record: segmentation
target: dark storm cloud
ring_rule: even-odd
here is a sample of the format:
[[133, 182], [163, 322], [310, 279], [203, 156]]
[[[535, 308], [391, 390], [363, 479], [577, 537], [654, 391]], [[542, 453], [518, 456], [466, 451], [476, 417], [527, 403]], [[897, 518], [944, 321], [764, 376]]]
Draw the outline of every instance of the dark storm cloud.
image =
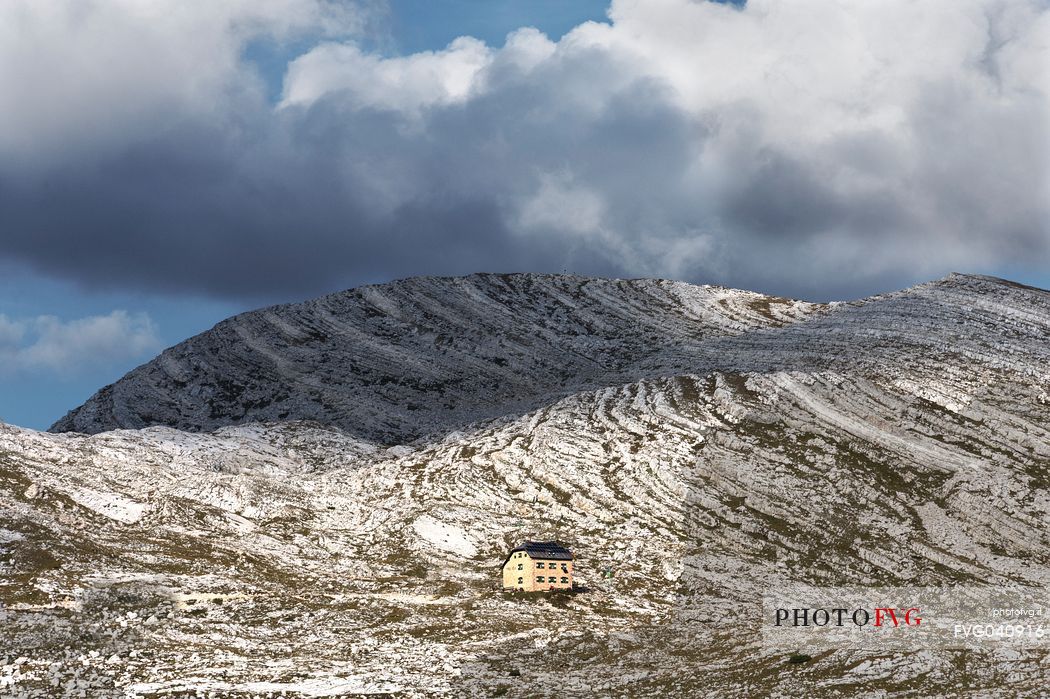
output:
[[431, 195], [379, 213], [370, 208], [353, 180], [331, 166], [328, 152], [295, 157], [279, 154], [266, 155], [263, 169], [229, 155], [225, 143], [210, 134], [183, 133], [91, 168], [51, 174], [44, 184], [9, 192], [10, 204], [4, 208], [5, 254], [26, 260], [44, 272], [101, 287], [124, 286], [170, 290], [203, 290], [214, 295], [281, 298], [329, 290], [357, 279], [443, 270], [458, 273], [475, 271], [497, 258], [532, 263], [527, 248], [507, 235], [499, 209], [491, 199]]
[[[611, 25], [584, 25], [555, 44], [533, 30], [518, 31], [501, 50], [461, 39], [444, 51], [391, 59], [368, 55], [347, 42], [322, 44], [290, 65], [281, 104], [274, 107], [239, 51], [253, 38], [238, 12], [262, 12], [233, 2], [217, 17], [187, 11], [171, 30], [140, 41], [138, 24], [103, 5], [106, 21], [88, 25], [108, 39], [103, 55], [57, 53], [72, 76], [38, 94], [22, 84], [59, 69], [36, 42], [0, 49], [2, 63], [36, 65], [36, 72], [0, 71], [0, 87], [16, 98], [0, 122], [0, 255], [49, 274], [94, 286], [200, 292], [231, 298], [281, 300], [397, 276], [521, 270], [667, 276], [814, 296], [851, 294], [954, 268], [1050, 259], [1047, 227], [1047, 100], [1039, 66], [1047, 49], [1036, 39], [1048, 16], [1036, 3], [932, 2], [920, 16], [909, 2], [888, 2], [876, 10], [811, 2], [784, 5], [753, 0], [743, 11], [683, 0], [614, 3]], [[257, 33], [291, 31], [306, 10], [317, 13], [308, 28], [334, 21], [308, 0], [286, 0], [253, 17]], [[833, 35], [804, 35], [815, 18], [851, 28]], [[187, 32], [203, 33], [201, 56], [179, 53]], [[79, 23], [65, 28], [68, 43], [87, 42]], [[20, 21], [34, 22], [31, 3]]]

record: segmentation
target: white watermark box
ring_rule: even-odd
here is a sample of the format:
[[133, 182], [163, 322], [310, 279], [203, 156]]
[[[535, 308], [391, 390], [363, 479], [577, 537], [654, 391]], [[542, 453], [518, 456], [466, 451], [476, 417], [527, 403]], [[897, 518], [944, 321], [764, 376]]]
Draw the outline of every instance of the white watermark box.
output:
[[891, 650], [951, 649], [1001, 647], [1050, 647], [1050, 588], [969, 586], [936, 587], [822, 587], [786, 583], [769, 589], [763, 598], [761, 632], [763, 647], [780, 650], [813, 650], [836, 649]]

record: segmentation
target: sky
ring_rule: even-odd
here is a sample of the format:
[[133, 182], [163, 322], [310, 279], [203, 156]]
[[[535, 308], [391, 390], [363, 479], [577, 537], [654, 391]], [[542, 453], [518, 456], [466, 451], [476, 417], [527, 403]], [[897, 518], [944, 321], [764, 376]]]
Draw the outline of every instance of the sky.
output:
[[962, 271], [991, 274], [1050, 289], [1050, 4], [1045, 0], [752, 0], [740, 4], [687, 0], [231, 0], [221, 3], [175, 0], [6, 0], [0, 14], [0, 421], [43, 429], [98, 389], [162, 350], [240, 311], [411, 275], [522, 271], [675, 278], [818, 300], [857, 298]]

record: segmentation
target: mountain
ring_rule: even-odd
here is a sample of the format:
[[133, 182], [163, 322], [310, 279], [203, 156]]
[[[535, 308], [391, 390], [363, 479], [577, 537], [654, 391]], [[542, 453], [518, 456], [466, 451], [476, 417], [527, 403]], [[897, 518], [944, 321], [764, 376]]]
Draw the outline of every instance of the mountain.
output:
[[[960, 275], [861, 301], [815, 305], [731, 290], [651, 280], [621, 281], [524, 275], [409, 280], [238, 316], [170, 350], [104, 390], [55, 426], [82, 432], [49, 434], [0, 425], [0, 650], [0, 690], [32, 696], [158, 696], [211, 691], [223, 696], [443, 695], [530, 697], [555, 691], [576, 696], [1040, 696], [1047, 684], [1045, 648], [873, 652], [842, 648], [799, 656], [763, 645], [759, 631], [762, 594], [786, 580], [828, 586], [1050, 586], [1050, 293], [991, 278]], [[557, 539], [571, 545], [586, 592], [569, 597], [524, 597], [495, 590], [504, 554], [523, 539]]]
[[52, 426], [51, 431], [96, 433], [107, 430], [162, 425], [196, 431], [255, 421], [314, 420], [339, 427], [365, 439], [396, 443], [516, 412], [525, 412], [575, 392], [631, 381], [646, 373], [646, 365], [685, 362], [710, 339], [786, 325], [821, 311], [823, 306], [746, 292], [660, 280], [605, 280], [569, 276], [484, 274], [461, 278], [416, 278], [338, 293], [303, 303], [279, 306], [238, 315], [172, 348], [100, 392]]

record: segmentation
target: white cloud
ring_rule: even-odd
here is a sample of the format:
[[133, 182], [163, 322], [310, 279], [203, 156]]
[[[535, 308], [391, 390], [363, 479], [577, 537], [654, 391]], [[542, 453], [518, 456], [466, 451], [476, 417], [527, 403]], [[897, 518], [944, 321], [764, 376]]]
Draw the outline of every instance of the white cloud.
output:
[[543, 175], [534, 196], [525, 200], [521, 208], [520, 226], [525, 230], [544, 229], [580, 234], [594, 233], [601, 230], [605, 206], [601, 198], [592, 191], [576, 186], [565, 176]]
[[251, 66], [242, 60], [242, 53], [251, 40], [287, 41], [303, 35], [348, 35], [360, 29], [363, 18], [355, 6], [322, 0], [225, 0], [221, 2], [170, 0], [6, 0], [0, 4], [0, 90], [5, 107], [0, 110], [0, 154], [19, 158], [25, 168], [44, 156], [69, 155], [68, 148], [87, 148], [91, 153], [123, 147], [177, 126], [185, 119], [213, 119], [220, 123], [237, 103], [262, 107], [262, 83]]
[[[307, 293], [379, 277], [506, 268], [674, 276], [795, 293], [842, 295], [959, 269], [985, 271], [1050, 264], [1050, 47], [1050, 10], [1042, 0], [751, 0], [742, 8], [694, 0], [614, 0], [609, 24], [585, 23], [555, 42], [527, 27], [511, 34], [502, 48], [461, 37], [442, 50], [394, 57], [370, 53], [350, 38], [364, 20], [358, 7], [313, 0], [214, 3], [146, 2], [13, 2], [0, 6], [0, 192], [6, 192], [9, 238], [0, 253], [82, 281], [211, 291], [218, 294]], [[266, 103], [255, 69], [240, 56], [260, 35], [324, 37], [288, 65], [279, 106]], [[85, 252], [75, 265], [63, 251], [73, 246]]]
[[324, 44], [292, 62], [285, 79], [282, 106], [308, 105], [326, 94], [343, 91], [349, 95], [349, 104], [361, 108], [391, 109], [409, 112], [433, 105], [445, 105], [465, 101], [469, 96], [482, 69], [491, 62], [492, 50], [479, 40], [467, 37], [455, 39], [444, 51], [419, 53], [404, 57], [382, 58], [364, 53], [352, 44]]
[[66, 321], [47, 315], [24, 319], [12, 319], [0, 313], [0, 374], [14, 374], [26, 371], [45, 371], [68, 375], [90, 368], [143, 357], [156, 351], [160, 346], [155, 326], [146, 313], [130, 314], [122, 310], [116, 310], [107, 315], [88, 317]]
[[5, 315], [0, 314], [0, 357], [9, 352], [17, 350], [25, 334], [25, 324], [8, 319]]

